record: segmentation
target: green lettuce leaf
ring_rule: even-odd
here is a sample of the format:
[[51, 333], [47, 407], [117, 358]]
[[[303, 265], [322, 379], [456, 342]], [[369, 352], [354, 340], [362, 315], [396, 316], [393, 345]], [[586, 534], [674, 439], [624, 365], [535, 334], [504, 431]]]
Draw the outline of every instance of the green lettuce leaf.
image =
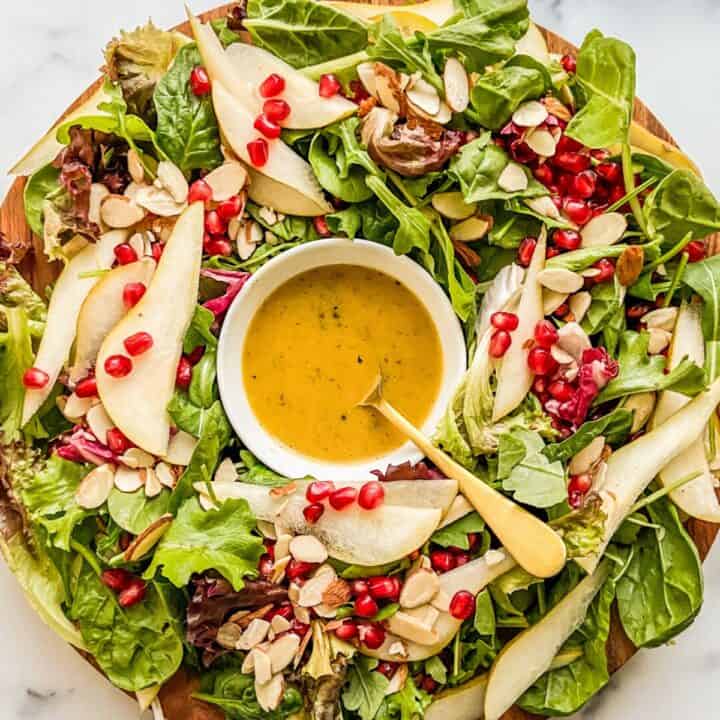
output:
[[60, 170], [49, 164], [34, 173], [27, 181], [23, 191], [25, 217], [28, 225], [34, 234], [42, 238], [44, 234], [43, 205], [47, 197], [61, 189], [59, 181]]
[[5, 443], [17, 439], [21, 426], [23, 405], [25, 393], [23, 379], [24, 371], [32, 365], [34, 357], [27, 314], [23, 307], [9, 307], [4, 310], [4, 317], [7, 324], [7, 332], [4, 339], [0, 341], [0, 375], [3, 379], [3, 391], [0, 397], [0, 436]]
[[445, 527], [438, 530], [432, 535], [431, 542], [442, 547], [456, 547], [469, 551], [470, 545], [468, 534], [482, 532], [485, 528], [485, 523], [478, 513], [472, 511], [471, 513], [450, 524]]
[[170, 491], [164, 488], [160, 494], [153, 498], [148, 498], [143, 487], [132, 493], [123, 492], [113, 487], [107, 501], [109, 514], [118, 526], [134, 535], [138, 535], [152, 523], [168, 512], [170, 497]]

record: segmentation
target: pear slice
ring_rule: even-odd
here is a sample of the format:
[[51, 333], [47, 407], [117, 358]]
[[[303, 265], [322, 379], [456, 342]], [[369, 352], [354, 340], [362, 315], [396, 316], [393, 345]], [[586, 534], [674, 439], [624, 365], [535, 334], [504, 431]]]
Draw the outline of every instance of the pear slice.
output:
[[[670, 493], [670, 497], [677, 507], [690, 516], [712, 523], [720, 523], [720, 506], [715, 490], [714, 481], [705, 452], [703, 436], [696, 439], [689, 448], [672, 460], [659, 474], [660, 482], [666, 487], [671, 486], [687, 476], [700, 473], [697, 478], [681, 486]], [[684, 304], [679, 311], [668, 356], [668, 368], [673, 370], [686, 356], [701, 367], [705, 364], [705, 350], [700, 306]], [[691, 401], [688, 397], [672, 391], [663, 391], [660, 395], [655, 411], [649, 425], [650, 429], [660, 425], [676, 412]]]
[[34, 415], [50, 394], [63, 367], [68, 360], [76, 332], [77, 319], [84, 301], [98, 280], [97, 275], [85, 276], [86, 273], [109, 269], [114, 261], [114, 247], [127, 239], [127, 230], [117, 230], [106, 233], [94, 244], [89, 244], [70, 259], [61, 273], [56, 283], [50, 300], [45, 330], [33, 365], [48, 374], [49, 382], [41, 389], [27, 389], [25, 393], [22, 422], [24, 426]]
[[83, 303], [78, 316], [74, 359], [73, 366], [70, 370], [70, 381], [76, 382], [85, 377], [93, 366], [101, 345], [107, 335], [126, 313], [127, 309], [123, 302], [123, 290], [126, 284], [138, 282], [142, 283], [147, 287], [155, 268], [155, 261], [148, 257], [135, 262], [118, 266], [107, 273], [96, 283]]
[[[166, 408], [174, 392], [176, 371], [182, 348], [182, 342], [193, 315], [197, 302], [202, 251], [204, 212], [202, 203], [195, 203], [185, 210], [176, 223], [146, 293], [105, 338], [97, 357], [96, 375], [99, 394], [106, 411], [117, 427], [138, 447], [156, 456], [165, 456], [168, 448], [170, 424]], [[150, 333], [154, 342], [153, 347], [133, 360], [133, 372], [122, 378], [113, 378], [105, 372], [104, 363], [109, 356], [126, 353], [122, 342], [129, 336], [141, 331]]]
[[311, 217], [328, 212], [326, 204], [320, 205], [301, 192], [279, 181], [262, 174], [250, 166], [246, 165], [250, 181], [248, 185], [248, 194], [250, 199], [258, 205], [269, 207], [283, 214]]
[[457, 13], [452, 0], [430, 0], [409, 6], [401, 7], [384, 4], [365, 4], [338, 0], [327, 3], [337, 9], [359, 18], [372, 21], [380, 19], [384, 14], [391, 14], [397, 22], [408, 30], [426, 32], [441, 26]]
[[530, 22], [527, 33], [516, 43], [516, 54], [523, 54], [532, 57], [541, 63], [547, 66], [551, 65], [551, 60], [547, 43], [542, 33], [534, 23]]
[[600, 558], [615, 532], [626, 517], [635, 501], [653, 479], [674, 459], [690, 447], [702, 435], [709, 420], [720, 401], [720, 378], [707, 389], [651, 431], [613, 453], [607, 461], [606, 479], [599, 491], [606, 517], [602, 543], [594, 554], [574, 560], [588, 573], [592, 573], [597, 566]]
[[252, 102], [258, 114], [262, 111], [263, 100], [258, 91], [259, 86], [270, 74], [275, 73], [283, 77], [285, 81], [285, 89], [282, 96], [291, 107], [291, 114], [281, 123], [284, 128], [295, 129], [312, 129], [324, 127], [354, 114], [359, 107], [340, 95], [325, 99], [319, 95], [318, 83], [308, 77], [268, 51], [247, 43], [234, 43], [224, 50], [235, 71], [235, 81], [229, 86], [230, 77], [222, 83], [232, 91], [241, 88], [241, 83], [236, 79], [241, 77], [248, 87], [240, 101]]
[[507, 415], [520, 405], [531, 388], [534, 377], [528, 366], [528, 342], [532, 340], [537, 323], [544, 319], [543, 302], [543, 291], [538, 279], [539, 273], [544, 269], [546, 252], [546, 231], [544, 227], [539, 238], [529, 267], [526, 273], [518, 308], [516, 312], [519, 319], [519, 326], [512, 334], [512, 343], [502, 360], [498, 373], [493, 415], [493, 421], [498, 421]]
[[583, 622], [591, 603], [610, 575], [610, 563], [606, 560], [594, 573], [583, 580], [546, 615], [537, 623], [520, 634], [504, 647], [496, 659], [489, 673], [485, 697], [485, 720], [498, 720], [533, 683], [552, 667], [553, 660], [564, 643]]

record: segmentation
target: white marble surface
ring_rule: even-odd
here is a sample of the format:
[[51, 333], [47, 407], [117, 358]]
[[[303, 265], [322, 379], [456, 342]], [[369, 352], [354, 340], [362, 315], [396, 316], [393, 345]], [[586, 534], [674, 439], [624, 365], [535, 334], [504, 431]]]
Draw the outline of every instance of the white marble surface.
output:
[[[578, 43], [593, 26], [632, 42], [639, 55], [638, 93], [658, 114], [690, 154], [699, 162], [712, 188], [720, 193], [720, 154], [716, 149], [715, 130], [720, 109], [720, 75], [717, 71], [717, 45], [720, 26], [720, 4], [713, 0], [603, 0], [530, 0], [537, 20]], [[0, 46], [4, 51], [4, 61], [0, 70], [1, 130], [0, 168], [9, 167], [47, 128], [74, 97], [95, 78], [102, 59], [100, 50], [117, 29], [142, 23], [150, 14], [159, 26], [173, 25], [183, 17], [181, 0], [0, 0], [4, 20], [0, 25]], [[138, 715], [132, 702], [110, 686], [44, 626], [26, 604], [11, 574], [0, 562], [0, 720], [95, 720], [99, 715], [114, 720], [130, 720]], [[630, 717], [634, 720], [668, 720], [718, 717], [714, 691], [720, 684], [720, 551], [714, 551], [706, 565], [706, 606], [696, 623], [670, 647], [640, 653], [582, 715], [593, 720]], [[193, 8], [199, 10], [213, 6], [210, 0], [195, 0]], [[1, 177], [0, 191], [4, 193], [10, 181]]]

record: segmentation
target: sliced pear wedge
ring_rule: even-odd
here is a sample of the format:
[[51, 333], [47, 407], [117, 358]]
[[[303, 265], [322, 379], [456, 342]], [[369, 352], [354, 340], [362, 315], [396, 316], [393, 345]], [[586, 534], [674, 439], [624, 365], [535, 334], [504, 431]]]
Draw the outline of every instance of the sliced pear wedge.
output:
[[583, 580], [546, 615], [537, 623], [520, 634], [504, 647], [496, 659], [489, 673], [485, 697], [485, 720], [498, 720], [533, 683], [552, 667], [553, 661], [563, 644], [584, 621], [590, 605], [610, 574], [610, 563], [606, 560], [594, 573]]
[[84, 274], [109, 269], [114, 261], [114, 247], [127, 239], [127, 232], [122, 230], [105, 233], [96, 244], [89, 244], [69, 260], [56, 282], [49, 305], [45, 330], [33, 365], [48, 374], [49, 382], [41, 389], [26, 389], [24, 401], [22, 424], [26, 424], [34, 415], [50, 394], [59, 375], [69, 357], [76, 333], [77, 319], [84, 301], [98, 281], [98, 275], [87, 276]]
[[[703, 437], [701, 436], [666, 466], [659, 474], [660, 482], [666, 487], [670, 487], [685, 477], [698, 473], [698, 477], [671, 492], [670, 497], [677, 507], [690, 516], [709, 522], [720, 523], [720, 503], [715, 492], [714, 479], [706, 456]], [[686, 357], [702, 367], [705, 361], [705, 350], [700, 306], [684, 304], [679, 311], [668, 356], [668, 368], [673, 369]], [[691, 401], [688, 397], [672, 391], [663, 391], [660, 395], [655, 411], [649, 426], [651, 430], [665, 422], [672, 415]]]
[[710, 387], [651, 431], [613, 453], [607, 461], [606, 479], [599, 491], [603, 501], [603, 509], [606, 515], [604, 535], [602, 543], [595, 554], [582, 558], [576, 558], [576, 562], [589, 573], [593, 572], [612, 537], [629, 512], [635, 501], [648, 485], [669, 463], [686, 450], [702, 435], [709, 420], [720, 401], [720, 379], [717, 379]]
[[151, 258], [144, 258], [136, 262], [118, 266], [107, 273], [96, 283], [83, 303], [78, 316], [74, 360], [70, 373], [70, 380], [76, 382], [86, 376], [88, 372], [94, 365], [97, 354], [105, 337], [127, 312], [123, 299], [123, 288], [129, 283], [143, 283], [147, 288], [157, 263]]
[[544, 36], [537, 26], [531, 22], [527, 32], [516, 44], [516, 54], [523, 54], [532, 57], [547, 66], [551, 64], [551, 60], [547, 43]]
[[269, 207], [281, 213], [306, 217], [311, 217], [328, 212], [326, 204], [320, 205], [301, 192], [281, 182], [262, 174], [248, 165], [246, 166], [250, 180], [248, 188], [248, 197], [258, 205]]
[[[106, 411], [117, 427], [138, 447], [156, 456], [165, 456], [168, 448], [170, 424], [166, 408], [174, 392], [176, 371], [182, 348], [182, 341], [192, 318], [197, 302], [202, 251], [204, 212], [202, 203], [195, 203], [185, 210], [176, 223], [146, 293], [105, 338], [98, 354], [96, 373], [99, 394]], [[148, 351], [133, 359], [133, 371], [124, 378], [112, 378], [104, 369], [105, 360], [112, 355], [126, 353], [122, 342], [136, 332], [148, 332], [155, 343]]]
[[426, 32], [442, 25], [456, 13], [452, 0], [430, 0], [404, 7], [381, 4], [364, 4], [339, 0], [327, 3], [337, 9], [367, 20], [376, 20], [387, 14], [391, 14], [400, 25], [412, 32], [417, 31]]

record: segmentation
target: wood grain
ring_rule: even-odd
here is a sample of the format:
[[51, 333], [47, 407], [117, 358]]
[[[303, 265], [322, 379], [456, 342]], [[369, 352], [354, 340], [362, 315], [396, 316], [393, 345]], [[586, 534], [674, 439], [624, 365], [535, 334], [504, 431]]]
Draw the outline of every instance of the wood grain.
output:
[[[20, 265], [20, 269], [38, 292], [43, 293], [47, 285], [56, 277], [59, 270], [57, 263], [49, 263], [42, 252], [42, 243], [39, 238], [33, 237], [25, 221], [23, 203], [24, 178], [16, 178], [0, 208], [0, 230], [5, 236], [11, 248], [15, 246], [21, 248], [29, 244], [30, 248]], [[197, 683], [182, 669], [163, 689], [161, 698], [168, 720], [221, 720], [222, 714], [215, 708], [191, 699], [190, 695]], [[614, 608], [607, 648], [610, 671], [615, 672], [637, 651], [625, 634]], [[690, 520], [687, 524], [688, 530], [698, 548], [701, 558], [705, 559], [717, 536], [720, 526], [697, 520]], [[637, 99], [634, 111], [635, 119], [652, 133], [671, 144], [676, 145], [675, 141], [660, 121], [645, 104]], [[561, 37], [546, 29], [541, 28], [551, 51], [564, 54], [577, 52], [577, 48]], [[224, 17], [234, 4], [230, 3], [201, 14], [204, 21]], [[63, 117], [95, 92], [102, 80], [98, 79], [63, 113]], [[516, 707], [505, 713], [503, 720], [530, 720], [534, 717]], [[189, 23], [182, 23], [176, 29], [189, 34]], [[389, 0], [392, 5], [407, 5], [403, 0]], [[384, 4], [375, 0], [370, 0], [371, 4]]]

